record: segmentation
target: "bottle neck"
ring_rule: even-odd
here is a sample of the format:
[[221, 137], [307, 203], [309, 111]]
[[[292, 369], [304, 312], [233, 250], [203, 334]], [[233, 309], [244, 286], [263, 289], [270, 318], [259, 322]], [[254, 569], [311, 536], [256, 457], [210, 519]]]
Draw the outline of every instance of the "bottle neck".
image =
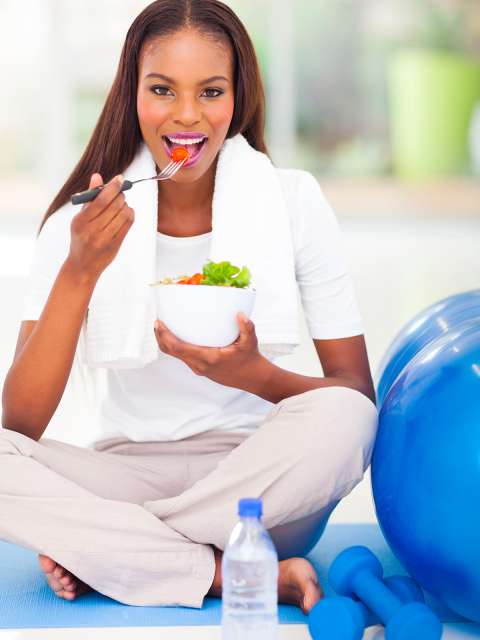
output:
[[252, 528], [261, 527], [261, 521], [259, 517], [255, 516], [240, 516], [240, 521], [246, 526]]

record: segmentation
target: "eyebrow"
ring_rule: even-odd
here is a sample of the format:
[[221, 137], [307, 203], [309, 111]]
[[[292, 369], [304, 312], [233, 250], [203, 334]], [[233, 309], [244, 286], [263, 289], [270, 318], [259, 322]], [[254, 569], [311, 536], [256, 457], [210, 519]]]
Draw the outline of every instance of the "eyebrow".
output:
[[[149, 78], [154, 77], [162, 79], [167, 82], [171, 84], [175, 84], [175, 80], [163, 74], [153, 72], [144, 77]], [[204, 80], [199, 82], [199, 84], [206, 84], [215, 81], [219, 80], [223, 80], [229, 82], [228, 78], [220, 75], [216, 75], [208, 78]]]

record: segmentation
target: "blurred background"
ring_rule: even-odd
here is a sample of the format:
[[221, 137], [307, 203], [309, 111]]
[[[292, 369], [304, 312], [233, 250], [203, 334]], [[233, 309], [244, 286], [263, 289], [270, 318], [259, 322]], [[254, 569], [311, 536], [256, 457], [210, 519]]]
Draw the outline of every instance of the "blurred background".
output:
[[[365, 330], [372, 371], [376, 371], [387, 346], [404, 323], [428, 305], [453, 293], [480, 287], [480, 3], [476, 0], [234, 0], [227, 2], [243, 20], [255, 43], [267, 91], [267, 140], [276, 166], [307, 169], [316, 175], [340, 222]], [[19, 327], [21, 304], [37, 229], [45, 210], [77, 162], [92, 131], [112, 81], [126, 32], [133, 19], [149, 2], [133, 0], [0, 0], [0, 68], [1, 74], [0, 129], [0, 293], [2, 301], [0, 340], [0, 381], [1, 385], [11, 363]], [[70, 383], [45, 436], [80, 444], [89, 426], [80, 390]], [[337, 508], [332, 520], [374, 520], [368, 478]], [[304, 323], [302, 345], [294, 355], [283, 358], [279, 365], [311, 376], [322, 373]]]

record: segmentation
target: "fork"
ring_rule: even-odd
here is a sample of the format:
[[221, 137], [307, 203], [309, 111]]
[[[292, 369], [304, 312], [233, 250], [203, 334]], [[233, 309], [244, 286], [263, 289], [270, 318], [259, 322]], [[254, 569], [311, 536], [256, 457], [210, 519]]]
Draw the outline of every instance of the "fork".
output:
[[[131, 189], [134, 184], [148, 180], [155, 180], [160, 181], [169, 179], [174, 176], [188, 158], [188, 156], [177, 162], [172, 160], [159, 174], [150, 178], [146, 178], [133, 181], [125, 180], [122, 185], [120, 191], [122, 192]], [[95, 188], [74, 194], [71, 198], [72, 205], [81, 204], [94, 200], [100, 192], [106, 185], [95, 187]]]

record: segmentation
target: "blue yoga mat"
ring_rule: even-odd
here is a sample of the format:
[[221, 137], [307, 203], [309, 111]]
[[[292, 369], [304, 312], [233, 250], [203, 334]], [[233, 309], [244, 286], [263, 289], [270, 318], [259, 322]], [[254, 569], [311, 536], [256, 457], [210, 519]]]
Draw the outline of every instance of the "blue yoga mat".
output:
[[[132, 627], [155, 626], [199, 626], [220, 624], [221, 600], [207, 598], [201, 610], [178, 607], [141, 607], [124, 605], [95, 592], [88, 593], [71, 602], [58, 598], [49, 587], [38, 564], [37, 553], [21, 547], [0, 541], [0, 629], [31, 628]], [[385, 576], [404, 572], [391, 553], [377, 525], [370, 524], [348, 525], [327, 525], [324, 535], [309, 556], [318, 571], [321, 583], [327, 595], [332, 595], [327, 582], [328, 569], [335, 556], [346, 547], [356, 544], [366, 545], [378, 556], [384, 567]], [[306, 618], [297, 607], [282, 605], [278, 609], [281, 624], [306, 624]], [[457, 622], [463, 620], [427, 595], [427, 601], [443, 622]]]

